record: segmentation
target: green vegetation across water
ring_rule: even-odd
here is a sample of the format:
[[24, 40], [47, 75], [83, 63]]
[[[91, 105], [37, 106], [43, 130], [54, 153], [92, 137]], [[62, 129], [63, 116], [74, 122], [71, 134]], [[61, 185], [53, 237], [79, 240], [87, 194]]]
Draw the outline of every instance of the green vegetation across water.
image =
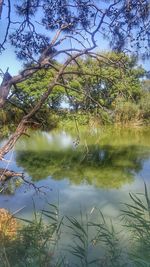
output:
[[[65, 76], [67, 80], [67, 88], [57, 85], [50, 94], [47, 100], [38, 113], [33, 116], [31, 126], [45, 130], [50, 130], [59, 126], [61, 121], [65, 124], [76, 119], [80, 125], [89, 125], [93, 120], [99, 125], [117, 124], [128, 125], [142, 125], [149, 124], [150, 112], [150, 104], [149, 106], [150, 95], [149, 86], [150, 82], [144, 69], [137, 65], [136, 57], [128, 57], [121, 53], [116, 53], [112, 52], [103, 54], [105, 59], [97, 60], [87, 56], [78, 60], [78, 64], [74, 63], [65, 70], [70, 74]], [[19, 83], [17, 87], [11, 89], [12, 93], [11, 101], [6, 104], [5, 110], [0, 110], [0, 137], [9, 135], [16, 127], [24, 114], [25, 116], [29, 111], [37, 102], [40, 96], [46, 92], [48, 85], [56, 75], [56, 71], [54, 70], [40, 70], [30, 78], [23, 82]], [[78, 77], [72, 73], [82, 73]], [[56, 66], [60, 68], [60, 63], [55, 62]], [[88, 72], [91, 75], [83, 75]]]
[[[10, 1], [0, 0], [0, 23], [4, 25], [0, 43], [0, 52], [6, 59], [0, 65], [0, 133], [0, 193], [0, 267], [107, 267], [150, 267], [150, 127], [150, 73], [147, 61], [150, 57], [150, 0], [134, 0], [130, 1], [114, 0], [107, 1], [87, 0], [22, 0]], [[13, 58], [13, 50], [18, 60], [22, 61], [22, 67], [17, 76], [18, 68]], [[146, 61], [144, 65], [138, 65], [140, 61]]]

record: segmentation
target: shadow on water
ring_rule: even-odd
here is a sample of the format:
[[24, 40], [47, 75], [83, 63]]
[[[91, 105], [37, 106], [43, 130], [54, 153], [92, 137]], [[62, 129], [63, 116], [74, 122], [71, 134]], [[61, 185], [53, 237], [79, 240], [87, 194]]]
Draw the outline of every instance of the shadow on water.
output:
[[127, 146], [116, 146], [106, 145], [102, 146], [98, 145], [89, 145], [88, 147], [82, 146], [76, 149], [55, 150], [45, 151], [18, 151], [16, 154], [16, 160], [18, 165], [24, 168], [24, 169], [32, 178], [32, 180], [36, 181], [50, 176], [54, 179], [59, 180], [66, 178], [73, 184], [82, 184], [83, 182], [103, 188], [118, 188], [126, 183], [131, 183], [134, 178], [134, 174], [139, 172], [142, 168], [143, 160], [147, 158], [150, 153], [145, 151], [144, 147], [140, 146], [133, 145]]
[[[114, 127], [104, 127], [102, 128], [80, 129], [80, 139], [76, 132], [70, 131], [58, 130], [50, 132], [45, 132], [37, 131], [31, 132], [31, 138], [24, 137], [20, 139], [16, 146], [14, 155], [13, 162], [9, 164], [9, 168], [21, 172], [25, 172], [26, 177], [30, 176], [30, 178], [38, 184], [53, 188], [54, 184], [59, 191], [61, 186], [68, 187], [71, 191], [71, 187], [75, 186], [83, 190], [84, 186], [97, 189], [102, 191], [106, 189], [121, 189], [125, 185], [130, 186], [138, 182], [136, 178], [142, 174], [143, 178], [145, 179], [149, 171], [145, 164], [147, 162], [149, 165], [150, 153], [150, 146], [149, 142], [150, 138], [150, 128], [141, 128], [137, 129]], [[16, 189], [19, 188], [22, 183], [11, 180], [6, 184], [6, 188], [2, 187], [1, 193], [8, 195], [16, 194]], [[0, 167], [6, 168], [7, 166], [0, 165]], [[8, 155], [8, 159], [12, 155]]]

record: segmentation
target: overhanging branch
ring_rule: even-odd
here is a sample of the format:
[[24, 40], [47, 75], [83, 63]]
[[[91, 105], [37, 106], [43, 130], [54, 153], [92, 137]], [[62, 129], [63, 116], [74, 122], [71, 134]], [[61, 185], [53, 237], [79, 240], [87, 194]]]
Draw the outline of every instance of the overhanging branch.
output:
[[1, 18], [2, 13], [3, 5], [4, 0], [0, 0], [0, 20]]

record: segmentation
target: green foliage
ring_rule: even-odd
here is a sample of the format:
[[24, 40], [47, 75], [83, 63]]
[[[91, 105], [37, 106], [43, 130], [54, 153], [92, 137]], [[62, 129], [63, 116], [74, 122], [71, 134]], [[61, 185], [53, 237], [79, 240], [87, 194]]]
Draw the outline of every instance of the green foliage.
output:
[[[81, 266], [85, 267], [92, 266], [103, 266], [104, 262], [106, 266], [112, 266], [110, 267], [117, 266], [122, 266], [120, 259], [122, 255], [121, 250], [119, 246], [119, 240], [116, 232], [112, 224], [109, 225], [106, 221], [102, 213], [99, 211], [98, 217], [98, 221], [94, 222], [92, 216], [91, 217], [92, 211], [90, 215], [81, 213], [81, 218], [77, 220], [75, 217], [67, 218], [69, 222], [68, 226], [71, 230], [71, 233], [73, 237], [73, 244], [69, 250], [72, 256], [76, 257], [78, 264], [77, 262], [76, 266]], [[99, 248], [99, 252], [97, 257], [94, 252]]]
[[139, 103], [140, 108], [143, 120], [147, 123], [149, 123], [150, 121], [150, 91], [144, 91], [143, 89], [143, 93], [141, 99]]
[[11, 106], [8, 102], [5, 109], [6, 110], [1, 110], [0, 113], [0, 138], [4, 137], [9, 136], [12, 131], [14, 131], [16, 126], [20, 121], [23, 115], [23, 111], [13, 106]]
[[76, 128], [76, 124], [81, 127], [81, 126], [86, 125], [88, 124], [91, 117], [91, 114], [85, 111], [81, 112], [83, 111], [74, 112], [76, 111], [67, 112], [63, 112], [63, 110], [61, 115], [60, 113], [59, 120], [60, 118], [60, 122], [59, 124], [60, 128], [63, 127], [66, 129]]
[[1, 139], [5, 137], [8, 137], [10, 133], [10, 130], [8, 126], [0, 126], [0, 137]]
[[142, 86], [144, 91], [146, 92], [150, 92], [150, 79], [144, 79], [142, 82]]
[[[53, 70], [40, 70], [31, 77], [25, 81], [19, 84], [17, 88], [13, 88], [13, 92], [14, 94], [12, 98], [12, 101], [18, 104], [22, 101], [21, 105], [25, 110], [29, 110], [39, 99], [46, 91], [48, 87], [48, 86], [53, 79], [57, 73]], [[59, 86], [56, 86], [53, 90], [44, 106], [52, 107], [51, 108], [53, 109], [58, 108], [62, 99], [61, 99], [64, 92], [63, 88]]]
[[130, 194], [130, 197], [132, 201], [132, 204], [126, 204], [125, 202], [125, 209], [121, 212], [123, 212], [123, 218], [125, 222], [125, 225], [130, 232], [132, 237], [132, 242], [136, 244], [136, 246], [133, 245], [133, 249], [132, 253], [134, 261], [137, 263], [137, 266], [150, 266], [150, 199], [146, 184], [145, 185], [145, 189], [144, 194], [140, 194], [140, 196], [137, 194]]
[[[100, 55], [98, 53], [98, 59], [87, 56], [81, 59], [78, 59], [78, 64], [72, 63], [65, 71], [70, 73], [65, 75], [65, 83], [67, 84], [67, 88], [57, 85], [54, 88], [41, 110], [34, 116], [33, 120], [39, 123], [39, 127], [46, 129], [50, 129], [56, 127], [64, 115], [63, 123], [68, 123], [73, 120], [77, 120], [80, 125], [88, 124], [91, 118], [98, 117], [101, 124], [110, 124], [114, 122], [129, 123], [145, 120], [143, 121], [148, 121], [149, 115], [149, 79], [141, 82], [141, 78], [144, 77], [145, 73], [144, 69], [136, 64], [136, 58], [126, 56], [122, 53], [111, 52]], [[49, 84], [56, 75], [56, 70], [40, 70], [28, 79], [11, 89], [12, 93], [11, 101], [13, 106], [8, 102], [6, 111], [1, 111], [0, 116], [2, 125], [11, 125], [10, 130], [14, 128], [18, 123], [23, 115], [29, 112], [30, 109], [36, 104], [39, 99], [46, 91]], [[69, 106], [69, 110], [62, 108], [62, 102], [64, 105], [66, 101]], [[58, 69], [61, 65], [54, 61], [54, 64]]]
[[[59, 218], [58, 208], [54, 205], [49, 204], [49, 211], [43, 210], [41, 214], [37, 214], [34, 210], [34, 217], [32, 220], [20, 219], [23, 223], [22, 227], [19, 229], [17, 234], [14, 240], [4, 240], [0, 245], [0, 253], [1, 267], [9, 266], [16, 267], [47, 267], [52, 265], [55, 247], [57, 244], [60, 232], [60, 227], [62, 223], [62, 219]], [[49, 220], [46, 224], [43, 219], [44, 213]], [[58, 266], [56, 261], [56, 265], [52, 266]]]
[[[68, 217], [61, 217], [59, 209], [54, 204], [48, 204], [47, 209], [42, 210], [41, 214], [34, 213], [34, 218], [31, 220], [21, 219], [24, 223], [18, 230], [15, 239], [9, 240], [3, 240], [0, 244], [0, 258], [2, 267], [8, 266], [9, 267], [43, 267], [74, 266], [81, 267], [97, 266], [104, 267], [143, 267], [150, 266], [150, 255], [149, 251], [150, 245], [150, 199], [146, 184], [144, 194], [130, 194], [131, 203], [125, 203], [120, 217], [110, 222], [106, 216], [105, 218], [98, 208], [94, 207], [89, 211], [85, 213], [81, 212], [79, 218], [67, 216]], [[68, 242], [63, 243], [64, 234], [70, 237]], [[130, 233], [130, 237], [128, 234], [124, 235], [122, 231], [126, 229]], [[118, 232], [118, 228], [123, 230]], [[60, 249], [59, 248], [60, 242], [61, 244]]]
[[125, 101], [118, 99], [116, 104], [115, 115], [115, 122], [117, 123], [128, 124], [130, 123], [135, 124], [139, 124], [141, 123], [140, 118], [141, 120], [141, 115], [140, 110], [138, 105], [137, 105], [133, 102], [129, 101]]
[[[82, 60], [80, 59], [78, 62], [79, 66], [75, 64], [70, 67], [69, 70], [77, 71], [82, 74], [76, 78], [73, 73], [73, 75], [69, 75], [68, 79], [70, 80], [70, 87], [72, 87], [74, 91], [70, 93], [71, 101], [70, 105], [73, 105], [72, 102], [76, 104], [74, 104], [77, 108], [86, 109], [91, 109], [99, 106], [99, 104], [109, 109], [113, 108], [113, 104], [116, 99], [120, 97], [126, 101], [136, 101], [140, 98], [141, 94], [141, 84], [139, 78], [143, 77], [145, 73], [144, 69], [136, 65], [135, 58], [130, 58], [121, 53], [119, 54], [111, 52], [112, 53], [107, 53], [100, 56], [99, 60], [88, 57]], [[90, 75], [84, 75], [88, 73]]]
[[[144, 69], [136, 65], [135, 58], [130, 58], [122, 54], [112, 52], [110, 53], [103, 54], [99, 58], [99, 60], [97, 60], [88, 56], [83, 59], [78, 60], [78, 65], [74, 63], [66, 69], [70, 72], [70, 74], [66, 75], [66, 79], [69, 83], [68, 84], [72, 90], [68, 90], [69, 99], [70, 105], [84, 106], [88, 109], [89, 105], [93, 106], [97, 103], [92, 103], [92, 99], [88, 99], [88, 95], [92, 97], [99, 102], [100, 101], [104, 101], [106, 106], [110, 106], [110, 105], [116, 97], [121, 96], [127, 100], [135, 98], [135, 100], [140, 96], [141, 88], [139, 78], [141, 78], [145, 73]], [[33, 105], [37, 100], [47, 89], [48, 85], [56, 74], [54, 70], [40, 70], [29, 79], [19, 84], [18, 89], [14, 89], [15, 98], [19, 100], [23, 97], [25, 105]], [[48, 102], [52, 106], [58, 101], [60, 105], [63, 97], [66, 93], [64, 89], [60, 86], [56, 86], [49, 98]], [[79, 75], [71, 74], [72, 71], [73, 73], [77, 72], [82, 74]], [[55, 63], [58, 68], [59, 65]]]

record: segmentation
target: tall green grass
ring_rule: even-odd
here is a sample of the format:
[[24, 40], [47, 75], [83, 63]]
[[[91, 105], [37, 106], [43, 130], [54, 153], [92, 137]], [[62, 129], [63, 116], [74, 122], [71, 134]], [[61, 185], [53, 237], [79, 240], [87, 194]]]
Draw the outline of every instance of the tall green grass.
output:
[[85, 213], [81, 210], [79, 217], [61, 216], [59, 209], [56, 205], [48, 204], [48, 209], [43, 209], [39, 215], [34, 210], [34, 215], [32, 220], [28, 220], [22, 219], [23, 224], [18, 231], [15, 239], [11, 240], [1, 240], [0, 245], [0, 267], [49, 267], [64, 266], [69, 267], [76, 266], [87, 267], [91, 266], [110, 267], [146, 267], [150, 266], [150, 199], [146, 184], [145, 185], [144, 193], [138, 194], [130, 193], [130, 203], [124, 203], [121, 212], [121, 216], [114, 221], [111, 221], [104, 217], [99, 208], [94, 208], [89, 212]]
[[147, 188], [146, 184], [144, 184], [145, 188], [143, 194], [130, 194], [130, 197], [132, 201], [132, 204], [129, 204], [125, 203], [125, 207], [122, 211], [122, 217], [124, 222], [124, 226], [127, 227], [128, 231], [129, 231], [132, 238], [132, 251], [131, 253], [133, 261], [138, 265], [136, 266], [150, 266], [150, 199]]
[[[20, 219], [23, 223], [22, 227], [18, 231], [15, 239], [13, 240], [7, 239], [0, 242], [0, 266], [3, 267], [7, 266], [8, 267], [12, 266], [13, 267], [45, 267], [52, 266], [53, 258], [56, 244], [59, 237], [60, 226], [62, 222], [59, 218], [58, 210], [56, 206], [49, 204], [50, 208], [50, 211], [42, 210], [40, 214], [39, 214], [34, 211], [32, 220]], [[48, 223], [45, 223], [43, 217], [44, 213], [48, 219]]]

